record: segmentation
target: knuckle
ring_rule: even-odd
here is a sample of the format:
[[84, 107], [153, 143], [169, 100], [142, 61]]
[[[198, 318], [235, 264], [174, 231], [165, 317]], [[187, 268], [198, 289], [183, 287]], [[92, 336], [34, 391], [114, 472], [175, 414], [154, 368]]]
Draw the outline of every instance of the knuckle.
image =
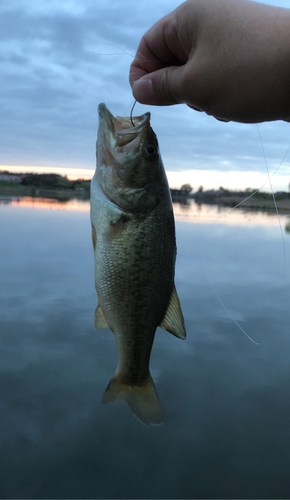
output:
[[214, 93], [210, 81], [210, 77], [205, 75], [201, 70], [193, 71], [192, 68], [186, 68], [183, 73], [182, 78], [183, 78], [182, 85], [185, 93], [184, 98], [186, 104], [196, 107], [205, 112], [210, 114], [210, 110], [213, 108], [215, 99]]
[[172, 91], [172, 85], [170, 81], [171, 77], [170, 70], [170, 68], [164, 68], [160, 75], [159, 86], [160, 94], [162, 95], [162, 99], [165, 105], [166, 104], [172, 104], [177, 103], [176, 98], [173, 96]]

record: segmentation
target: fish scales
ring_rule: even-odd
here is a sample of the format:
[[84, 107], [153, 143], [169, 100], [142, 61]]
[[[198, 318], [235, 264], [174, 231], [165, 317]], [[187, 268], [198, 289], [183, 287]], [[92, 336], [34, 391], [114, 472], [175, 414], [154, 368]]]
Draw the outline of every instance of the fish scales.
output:
[[[127, 377], [131, 377], [133, 383], [135, 377], [140, 379], [147, 377], [149, 358], [156, 328], [161, 322], [165, 314], [172, 288], [174, 279], [173, 270], [175, 255], [174, 249], [175, 243], [172, 233], [161, 214], [154, 213], [142, 222], [131, 220], [123, 234], [114, 238], [108, 243], [99, 246], [99, 257], [97, 261], [97, 290], [100, 303], [104, 311], [112, 307], [112, 297], [115, 298], [109, 325], [118, 335], [118, 349], [120, 356], [120, 371], [124, 372], [124, 364], [121, 360], [125, 359], [128, 371]], [[138, 373], [132, 371], [133, 364], [138, 366]]]
[[174, 274], [176, 250], [174, 221], [170, 194], [161, 158], [156, 137], [150, 126], [150, 113], [133, 118], [137, 125], [134, 130], [128, 119], [114, 118], [103, 104], [98, 107], [100, 120], [97, 147], [97, 168], [91, 184], [91, 216], [95, 254], [95, 281], [98, 298], [98, 307], [95, 314], [95, 327], [109, 326], [115, 335], [118, 353], [118, 364], [115, 375], [111, 381], [103, 397], [104, 402], [119, 399], [126, 400], [133, 412], [142, 422], [154, 424], [162, 422], [162, 411], [149, 370], [149, 362], [156, 329], [159, 324], [181, 338], [185, 338], [184, 322], [174, 284]]

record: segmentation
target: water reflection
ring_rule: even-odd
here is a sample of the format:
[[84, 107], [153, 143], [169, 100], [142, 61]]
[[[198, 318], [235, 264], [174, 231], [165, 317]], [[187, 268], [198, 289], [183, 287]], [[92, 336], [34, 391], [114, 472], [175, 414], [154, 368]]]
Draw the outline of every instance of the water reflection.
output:
[[[187, 222], [192, 222], [193, 218], [195, 223], [207, 223], [211, 224], [217, 222], [220, 224], [250, 226], [248, 225], [279, 226], [279, 221], [276, 213], [273, 211], [251, 210], [240, 207], [235, 209], [230, 209], [226, 207], [215, 205], [198, 204], [192, 199], [188, 199], [188, 203], [173, 202], [173, 209], [176, 220]], [[284, 227], [286, 233], [289, 233], [290, 214], [279, 214], [282, 227]]]
[[[220, 224], [246, 225], [250, 224], [276, 226], [279, 224], [276, 213], [272, 211], [256, 211], [242, 208], [232, 209], [216, 205], [197, 204], [194, 199], [186, 198], [173, 203], [173, 209], [176, 220], [193, 223], [210, 224], [217, 222]], [[90, 208], [89, 200], [75, 199], [58, 200], [53, 198], [21, 197], [16, 197], [0, 196], [0, 205], [8, 205], [39, 209], [60, 210], [89, 212]], [[290, 214], [280, 214], [281, 225], [285, 227], [285, 232], [289, 234]]]
[[[175, 207], [178, 252], [176, 272], [176, 281], [189, 337], [182, 342], [163, 330], [157, 330], [151, 361], [151, 371], [166, 413], [166, 423], [161, 427], [148, 429], [132, 418], [126, 405], [102, 406], [100, 402], [104, 387], [115, 368], [117, 355], [113, 336], [110, 331], [94, 332], [92, 324], [96, 302], [93, 274], [93, 254], [88, 210], [65, 209], [66, 205], [42, 206], [9, 203], [0, 205], [0, 417], [0, 498], [288, 498], [290, 489], [289, 463], [290, 457], [289, 417], [290, 288], [283, 264], [280, 233], [274, 216], [240, 212], [236, 223], [229, 222], [231, 215], [210, 226], [217, 214], [217, 207], [201, 207], [200, 216], [183, 216], [180, 206]], [[214, 296], [204, 273], [201, 244], [205, 231], [208, 236], [203, 247], [210, 277], [231, 313], [261, 345], [254, 346], [237, 329]], [[289, 263], [290, 239], [285, 237], [286, 254]], [[289, 218], [282, 215], [283, 225], [289, 224]]]
[[9, 205], [40, 209], [51, 209], [58, 210], [63, 209], [68, 210], [89, 211], [89, 201], [80, 199], [65, 199], [61, 200], [52, 198], [42, 198], [26, 196], [22, 197], [10, 197], [0, 196], [0, 205]]

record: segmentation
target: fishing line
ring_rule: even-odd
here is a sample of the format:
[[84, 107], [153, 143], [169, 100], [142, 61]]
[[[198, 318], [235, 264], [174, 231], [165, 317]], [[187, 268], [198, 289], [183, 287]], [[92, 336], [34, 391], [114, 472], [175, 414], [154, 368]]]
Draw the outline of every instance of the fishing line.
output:
[[[245, 331], [239, 323], [233, 316], [228, 309], [220, 297], [210, 278], [207, 267], [204, 252], [204, 244], [205, 240], [209, 233], [210, 227], [219, 221], [220, 219], [229, 214], [238, 207], [240, 206], [261, 190], [267, 183], [266, 181], [265, 183], [247, 197], [240, 202], [236, 205], [219, 216], [215, 221], [211, 223], [207, 232], [203, 236], [201, 244], [201, 250], [204, 269], [208, 281], [216, 297], [226, 312], [236, 325], [249, 340], [256, 345], [260, 345], [262, 344], [253, 340]], [[263, 144], [260, 132], [258, 125], [256, 124], [262, 148], [264, 160], [266, 165], [268, 180], [270, 184], [271, 188], [272, 195], [274, 202], [275, 209], [278, 217], [279, 224], [283, 245], [284, 260], [285, 272], [287, 272], [287, 263], [284, 237], [279, 213], [274, 193], [272, 184], [271, 179], [278, 171], [284, 162], [288, 153], [290, 149], [290, 143], [280, 163], [274, 172], [270, 175], [267, 162]]]
[[[270, 186], [275, 209], [277, 216], [281, 235], [283, 251], [285, 276], [286, 274], [287, 276], [287, 262], [286, 255], [285, 242], [283, 232], [280, 215], [278, 209], [274, 192], [270, 174], [264, 148], [261, 135], [260, 130], [257, 124], [256, 124], [261, 144], [263, 154], [267, 172], [268, 179]], [[289, 145], [288, 149], [289, 149], [290, 145]], [[282, 164], [280, 164], [279, 169], [281, 165]]]
[[[75, 36], [70, 38], [70, 42], [73, 46], [79, 50], [86, 52], [93, 55], [102, 55], [106, 56], [117, 55], [127, 55], [140, 62], [141, 65], [145, 71], [145, 69], [142, 65], [142, 60], [143, 62], [147, 61], [152, 62], [156, 62], [156, 59], [138, 58], [130, 53], [115, 45], [103, 42], [97, 40], [82, 36]], [[95, 43], [115, 48], [120, 52], [103, 53], [99, 52], [97, 52], [85, 49], [74, 43], [73, 42], [74, 39], [79, 39], [88, 40]], [[164, 63], [171, 62], [166, 60], [165, 60]]]
[[127, 111], [134, 105], [135, 101], [134, 99], [126, 108], [122, 116], [126, 116]]
[[[93, 55], [120, 55], [122, 54], [127, 55], [138, 60], [142, 67], [142, 60], [136, 57], [115, 45], [103, 42], [83, 36], [76, 37], [71, 37], [70, 41], [72, 45], [78, 49]], [[268, 179], [270, 186], [276, 213], [277, 215], [281, 234], [283, 247], [284, 263], [285, 272], [287, 273], [287, 264], [285, 244], [281, 221], [272, 185], [271, 178], [275, 175], [282, 165], [290, 149], [290, 143], [281, 162], [274, 172], [274, 173], [270, 175], [260, 131], [257, 124], [257, 128], [261, 144], [262, 150], [267, 172]], [[249, 340], [256, 345], [260, 345], [262, 344], [253, 340], [246, 332], [230, 312], [220, 297], [210, 278], [207, 268], [204, 252], [204, 243], [208, 232], [203, 235], [201, 246], [201, 250], [204, 269], [209, 283], [216, 297], [228, 315], [236, 325]], [[81, 39], [86, 40], [113, 48], [118, 49], [118, 52], [104, 53], [100, 53], [88, 50], [73, 43], [73, 39]], [[266, 181], [261, 187], [256, 190], [247, 197], [232, 208], [222, 214], [213, 222], [209, 225], [211, 226], [219, 221], [223, 217], [229, 214], [248, 200], [263, 188], [267, 183]], [[130, 119], [132, 126], [136, 127], [133, 121], [133, 111], [137, 101], [135, 99], [130, 114]], [[155, 61], [154, 59], [150, 60], [144, 58], [143, 61]], [[130, 105], [125, 109], [125, 114]]]
[[[76, 36], [70, 38], [70, 43], [79, 50], [86, 52], [93, 55], [103, 55], [107, 56], [114, 55], [123, 55], [121, 54], [127, 55], [139, 61], [144, 70], [145, 70], [144, 66], [142, 64], [142, 60], [143, 62], [148, 61], [155, 61], [154, 59], [150, 60], [151, 59], [143, 59], [137, 58], [130, 53], [115, 45], [103, 42], [97, 40], [82, 36]], [[85, 49], [74, 43], [73, 42], [74, 38], [75, 40], [79, 39], [86, 40], [103, 45], [115, 48], [119, 50], [119, 52], [104, 53], [92, 51]], [[130, 115], [130, 120], [133, 127], [135, 127], [132, 114], [137, 101], [135, 100], [134, 100]], [[126, 109], [124, 113], [123, 114], [124, 117], [128, 109], [132, 105], [130, 104]], [[166, 62], [168, 61], [163, 61]]]
[[134, 128], [135, 126], [134, 122], [133, 124], [132, 114], [137, 101], [138, 100], [135, 100], [130, 113], [130, 120], [133, 126]]
[[[95, 55], [120, 55], [124, 54], [134, 58], [135, 57], [131, 54], [122, 49], [115, 45], [103, 42], [97, 40], [82, 36], [75, 36], [70, 38], [70, 42], [73, 46], [79, 50]], [[77, 39], [88, 40], [92, 42], [107, 46], [112, 47], [119, 50], [119, 52], [104, 53], [100, 53], [93, 51], [87, 50], [72, 42]]]
[[252, 339], [233, 316], [220, 297], [214, 285], [213, 284], [209, 275], [205, 257], [204, 252], [204, 245], [205, 239], [208, 234], [210, 230], [210, 227], [220, 220], [221, 218], [230, 213], [238, 206], [251, 197], [252, 195], [247, 198], [231, 209], [227, 211], [221, 215], [213, 222], [210, 225], [207, 232], [203, 236], [201, 244], [201, 250], [204, 270], [208, 281], [210, 286], [216, 297], [228, 315], [240, 330], [250, 341], [256, 345], [261, 345], [261, 344]]

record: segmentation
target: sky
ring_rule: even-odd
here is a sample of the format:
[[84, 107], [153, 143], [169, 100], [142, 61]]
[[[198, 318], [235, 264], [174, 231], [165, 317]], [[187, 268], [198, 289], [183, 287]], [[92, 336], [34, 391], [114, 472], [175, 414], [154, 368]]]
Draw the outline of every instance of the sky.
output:
[[[155, 22], [182, 3], [177, 0], [144, 0], [140, 2], [126, 0], [1, 0], [0, 5], [0, 67], [1, 73], [0, 168], [12, 171], [58, 172], [71, 178], [92, 176], [95, 168], [95, 145], [98, 124], [97, 105], [103, 101], [114, 115], [128, 116], [134, 100], [128, 80], [129, 68], [142, 36]], [[207, 189], [222, 187], [233, 189], [242, 189], [248, 187], [270, 189], [267, 176], [266, 161], [271, 174], [278, 168], [290, 145], [290, 124], [282, 122], [275, 122], [255, 125], [219, 122], [203, 113], [194, 112], [185, 105], [162, 107], [145, 106], [137, 103], [134, 110], [135, 116], [151, 111], [151, 124], [157, 135], [170, 186], [176, 188], [188, 181], [196, 191], [201, 184]], [[274, 190], [287, 190], [290, 179], [290, 151], [272, 181]], [[283, 7], [289, 7], [289, 0], [270, 0], [262, 2]]]

